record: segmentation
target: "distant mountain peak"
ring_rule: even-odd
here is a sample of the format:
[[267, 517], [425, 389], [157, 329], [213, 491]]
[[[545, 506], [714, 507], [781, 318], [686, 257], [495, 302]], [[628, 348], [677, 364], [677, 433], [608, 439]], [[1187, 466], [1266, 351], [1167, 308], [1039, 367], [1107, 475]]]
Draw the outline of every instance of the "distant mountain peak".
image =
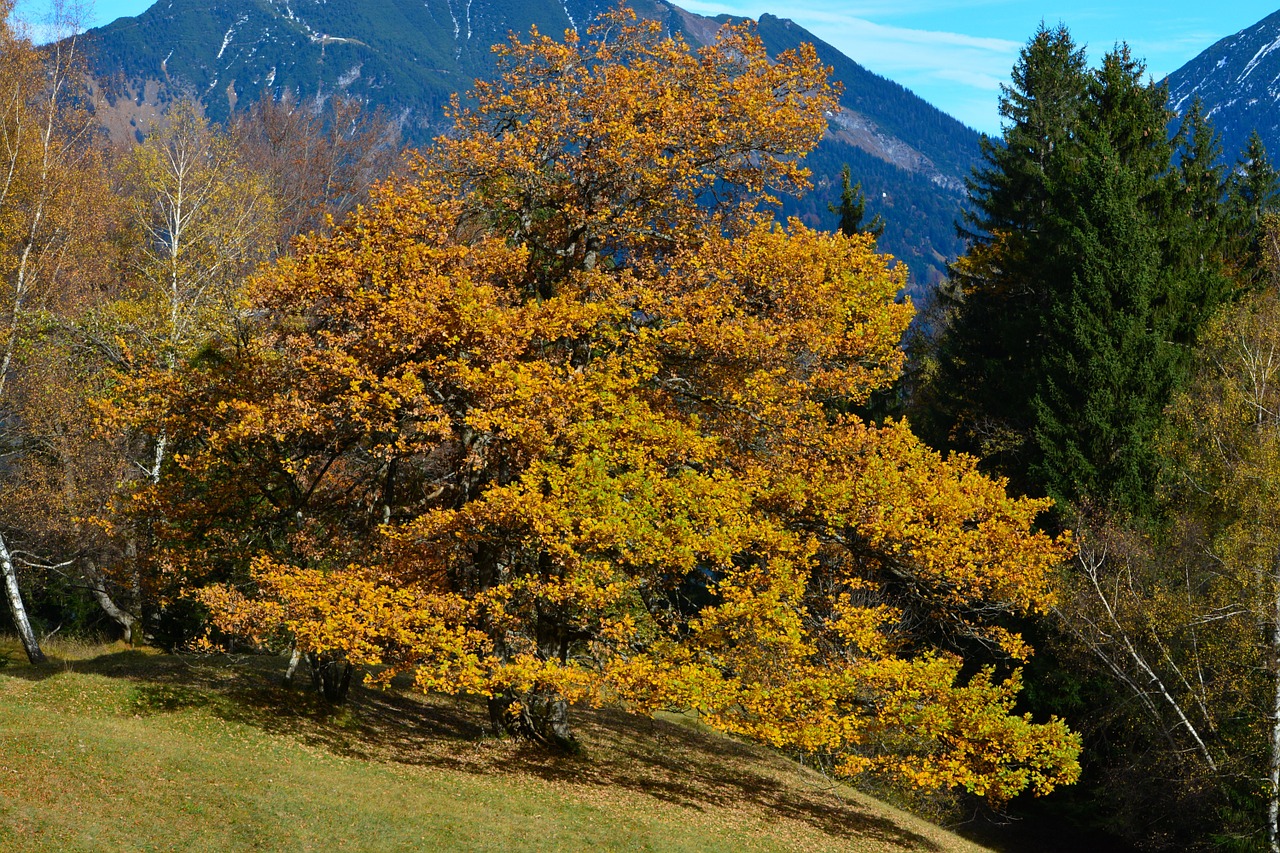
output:
[[1181, 115], [1196, 97], [1201, 98], [1206, 114], [1223, 137], [1224, 156], [1231, 162], [1243, 150], [1252, 131], [1257, 130], [1273, 153], [1280, 152], [1280, 10], [1231, 36], [1221, 39], [1168, 77], [1171, 107]]
[[[616, 0], [162, 0], [134, 18], [123, 18], [87, 33], [86, 42], [110, 109], [104, 110], [104, 122], [120, 133], [141, 133], [163, 101], [185, 91], [201, 99], [208, 115], [218, 121], [227, 117], [241, 101], [289, 89], [302, 98], [346, 93], [404, 118], [406, 136], [419, 144], [441, 130], [443, 109], [454, 93], [469, 89], [476, 78], [490, 76], [495, 62], [492, 45], [505, 42], [511, 32], [526, 34], [532, 27], [555, 37], [571, 29], [582, 32], [601, 12], [614, 8]], [[868, 214], [882, 213], [890, 224], [880, 244], [912, 265], [918, 282], [939, 276], [946, 260], [961, 248], [952, 226], [963, 199], [963, 182], [978, 154], [978, 134], [899, 85], [877, 76], [793, 22], [765, 13], [758, 21], [758, 33], [773, 54], [809, 41], [843, 86], [842, 112], [832, 116], [829, 135], [808, 161], [820, 190], [833, 195], [789, 201], [785, 213], [801, 215], [810, 225], [828, 225], [826, 203], [835, 196], [829, 183], [848, 162], [870, 198]], [[705, 18], [663, 0], [631, 0], [640, 16], [659, 21], [694, 44], [708, 44], [729, 17]]]

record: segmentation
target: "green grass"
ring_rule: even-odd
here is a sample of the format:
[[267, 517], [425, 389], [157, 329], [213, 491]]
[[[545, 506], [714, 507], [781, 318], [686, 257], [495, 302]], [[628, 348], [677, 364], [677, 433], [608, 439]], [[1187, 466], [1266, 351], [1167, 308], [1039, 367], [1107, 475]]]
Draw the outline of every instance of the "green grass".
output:
[[774, 754], [674, 720], [641, 718], [611, 711], [581, 711], [575, 717], [585, 749], [579, 757], [551, 757], [524, 744], [485, 735], [480, 703], [355, 688], [349, 706], [333, 711], [303, 691], [279, 687], [284, 661], [265, 657], [179, 657], [120, 647], [53, 645], [50, 664], [32, 668], [0, 642], [0, 768], [0, 850], [47, 851], [429, 850], [512, 851], [642, 850], [663, 851], [954, 851], [979, 849], [935, 827], [813, 774]]

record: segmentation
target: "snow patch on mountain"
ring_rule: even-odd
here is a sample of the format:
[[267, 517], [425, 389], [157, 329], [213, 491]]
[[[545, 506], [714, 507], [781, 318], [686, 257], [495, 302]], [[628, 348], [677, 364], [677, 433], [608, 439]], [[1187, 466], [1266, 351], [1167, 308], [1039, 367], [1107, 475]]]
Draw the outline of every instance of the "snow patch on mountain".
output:
[[453, 10], [453, 5], [452, 0], [447, 0], [446, 5], [449, 10], [453, 26], [453, 33], [454, 41], [457, 42], [460, 34], [460, 27], [458, 19]]
[[337, 81], [338, 88], [347, 89], [348, 87], [361, 77], [361, 65], [356, 65], [340, 76]]
[[1280, 48], [1280, 37], [1278, 39], [1264, 46], [1258, 50], [1245, 67], [1244, 70], [1237, 79], [1237, 83], [1243, 82], [1253, 71], [1265, 57], [1278, 48]]
[[245, 23], [248, 19], [248, 15], [241, 15], [228, 29], [225, 34], [221, 45], [215, 57], [221, 59], [226, 49], [231, 42], [237, 27]]
[[1250, 134], [1256, 130], [1271, 152], [1280, 152], [1280, 11], [1251, 26], [1220, 40], [1169, 76], [1170, 107], [1180, 115], [1197, 96], [1222, 139], [1223, 157], [1227, 163], [1234, 162], [1247, 145]]

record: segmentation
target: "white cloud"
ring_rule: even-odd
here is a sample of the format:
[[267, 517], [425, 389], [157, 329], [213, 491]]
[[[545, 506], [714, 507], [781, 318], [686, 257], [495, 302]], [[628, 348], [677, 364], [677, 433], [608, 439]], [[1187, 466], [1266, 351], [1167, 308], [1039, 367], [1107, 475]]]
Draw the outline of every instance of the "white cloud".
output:
[[937, 72], [938, 77], [958, 83], [962, 85], [981, 90], [999, 93], [1001, 85], [1007, 81], [1007, 77], [999, 77], [992, 75], [960, 68], [948, 69]]
[[975, 37], [953, 32], [922, 30], [882, 25], [861, 19], [831, 17], [824, 21], [796, 21], [807, 28], [809, 23], [820, 23], [821, 37], [857, 61], [876, 71], [898, 69], [940, 74], [962, 69], [970, 73], [1007, 77], [1022, 44], [1001, 39]]
[[999, 38], [974, 36], [945, 30], [920, 29], [876, 23], [863, 16], [911, 11], [919, 13], [974, 5], [943, 0], [933, 2], [873, 3], [855, 4], [840, 12], [832, 12], [830, 5], [804, 1], [789, 4], [783, 9], [769, 3], [752, 1], [729, 3], [704, 0], [690, 0], [682, 5], [694, 12], [710, 15], [729, 13], [754, 17], [773, 8], [869, 69], [907, 87], [930, 102], [942, 106], [967, 123], [987, 132], [997, 132], [996, 95], [1002, 82], [1007, 81], [1023, 43]]
[[[1005, 6], [1016, 6], [1020, 0], [876, 0], [876, 2], [841, 2], [841, 16], [871, 19], [892, 16], [896, 17], [934, 14], [951, 11], [968, 11], [978, 7]], [[757, 0], [694, 0], [690, 2], [676, 4], [704, 15], [700, 8], [715, 8], [714, 15], [723, 13], [754, 16], [762, 10], [785, 15], [798, 20], [797, 15], [815, 15], [829, 13], [833, 4], [828, 0], [800, 0], [783, 7], [775, 5], [772, 9]]]

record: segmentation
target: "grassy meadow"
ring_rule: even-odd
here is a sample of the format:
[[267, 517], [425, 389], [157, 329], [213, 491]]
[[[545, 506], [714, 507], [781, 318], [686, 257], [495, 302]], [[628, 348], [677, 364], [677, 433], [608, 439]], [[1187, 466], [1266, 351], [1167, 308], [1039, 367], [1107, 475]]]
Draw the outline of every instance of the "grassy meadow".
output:
[[981, 848], [768, 752], [704, 730], [679, 718], [648, 719], [611, 711], [580, 711], [576, 718], [584, 753], [562, 758], [487, 733], [482, 703], [354, 687], [348, 707], [332, 710], [303, 690], [282, 687], [283, 659], [249, 656], [187, 657], [136, 649], [52, 643], [50, 664], [31, 667], [13, 642], [0, 649], [0, 849], [29, 851], [446, 850], [481, 851], [967, 851]]

